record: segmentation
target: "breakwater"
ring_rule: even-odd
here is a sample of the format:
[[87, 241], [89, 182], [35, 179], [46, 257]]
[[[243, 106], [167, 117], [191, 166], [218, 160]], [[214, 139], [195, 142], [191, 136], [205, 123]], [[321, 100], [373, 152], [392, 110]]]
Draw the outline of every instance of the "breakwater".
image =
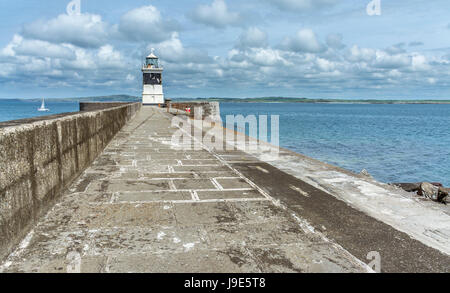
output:
[[[77, 272], [364, 272], [372, 270], [386, 272], [444, 272], [450, 268], [448, 253], [448, 215], [445, 206], [419, 201], [397, 188], [380, 183], [367, 176], [358, 175], [266, 143], [208, 121], [192, 123], [184, 110], [196, 104], [188, 104], [165, 109], [155, 107], [142, 107], [135, 117], [125, 124], [111, 142], [70, 185], [66, 192], [56, 194], [57, 205], [37, 221], [29, 223], [33, 230], [25, 236], [25, 230], [17, 230], [25, 239], [0, 265], [0, 272], [69, 272], [76, 268]], [[379, 255], [382, 264], [369, 268], [365, 263], [369, 255]], [[26, 196], [27, 188], [14, 193], [17, 199]], [[183, 132], [174, 122], [194, 127]], [[119, 108], [81, 113], [87, 116]], [[2, 196], [2, 207], [8, 204], [6, 196]], [[39, 191], [34, 194], [40, 197], [46, 194]], [[78, 261], [73, 266], [68, 260]], [[34, 140], [37, 146], [42, 142]], [[86, 154], [86, 148], [79, 150]]]
[[11, 251], [33, 226], [39, 218], [49, 210], [65, 188], [98, 156], [117, 133], [140, 109], [141, 103], [123, 104], [117, 107], [82, 113], [72, 113], [0, 123], [0, 259], [8, 255]]

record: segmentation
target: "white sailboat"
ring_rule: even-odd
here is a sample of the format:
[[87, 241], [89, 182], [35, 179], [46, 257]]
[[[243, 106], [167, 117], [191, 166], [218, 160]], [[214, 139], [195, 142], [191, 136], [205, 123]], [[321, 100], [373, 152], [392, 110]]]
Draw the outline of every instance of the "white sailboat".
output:
[[43, 112], [49, 112], [50, 110], [46, 108], [45, 107], [45, 101], [43, 97], [42, 99], [42, 103], [40, 108], [38, 108], [38, 111]]

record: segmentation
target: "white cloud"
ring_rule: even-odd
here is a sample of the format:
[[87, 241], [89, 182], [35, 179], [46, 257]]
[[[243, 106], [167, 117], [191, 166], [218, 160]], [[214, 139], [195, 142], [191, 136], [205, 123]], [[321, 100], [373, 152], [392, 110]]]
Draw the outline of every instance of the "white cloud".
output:
[[96, 56], [99, 63], [97, 66], [101, 68], [122, 68], [126, 67], [124, 58], [121, 52], [116, 50], [115, 50], [113, 46], [108, 44], [109, 45], [102, 46], [98, 51]]
[[334, 5], [339, 1], [337, 0], [265, 0], [282, 10], [291, 11], [302, 12], [313, 9], [320, 8], [330, 7]]
[[179, 34], [175, 32], [172, 34], [170, 39], [165, 41], [158, 44], [152, 44], [148, 46], [148, 50], [153, 47], [155, 47], [159, 56], [164, 61], [175, 63], [186, 63], [184, 64], [194, 63], [203, 64], [212, 62], [212, 60], [207, 53], [197, 49], [189, 48], [185, 48], [180, 39], [179, 38]]
[[373, 66], [381, 68], [391, 69], [392, 68], [398, 68], [405, 67], [411, 64], [411, 59], [408, 55], [404, 54], [400, 54], [392, 55], [387, 53], [383, 51], [377, 50], [375, 56], [375, 60], [374, 58]]
[[107, 23], [103, 22], [101, 16], [92, 14], [69, 15], [61, 14], [55, 18], [46, 21], [40, 20], [23, 26], [22, 35], [28, 38], [41, 40], [56, 43], [68, 43], [82, 47], [98, 47], [103, 45], [107, 40], [109, 33], [109, 28]]
[[325, 48], [319, 42], [314, 32], [310, 29], [300, 29], [293, 37], [289, 37], [285, 38], [281, 45], [284, 49], [296, 52], [305, 52], [316, 53], [321, 51]]
[[412, 69], [416, 71], [425, 71], [430, 69], [430, 67], [427, 60], [425, 56], [418, 54], [414, 54], [412, 57]]
[[376, 50], [369, 48], [360, 48], [359, 46], [355, 45], [350, 49], [350, 54], [348, 57], [349, 60], [355, 62], [359, 62], [363, 61], [368, 62], [372, 61], [375, 58], [376, 54]]
[[101, 15], [89, 14], [72, 15], [62, 14], [50, 20], [40, 20], [24, 25], [21, 33], [25, 38], [41, 40], [58, 44], [65, 43], [69, 43], [79, 47], [88, 48], [98, 48], [104, 45], [113, 39], [149, 42], [160, 42], [169, 39], [172, 32], [178, 30], [178, 23], [172, 20], [164, 18], [156, 7], [150, 5], [130, 10], [122, 16], [118, 25], [111, 25], [103, 21]]
[[250, 52], [246, 52], [248, 59], [254, 64], [260, 66], [281, 66], [288, 65], [288, 62], [283, 58], [278, 50], [269, 49], [261, 48], [253, 48]]
[[132, 10], [123, 15], [121, 18], [119, 26], [119, 31], [123, 38], [134, 41], [153, 42], [160, 42], [169, 39], [171, 35], [171, 33], [178, 29], [178, 25], [175, 21], [167, 20], [162, 17], [160, 11], [155, 7], [150, 5], [148, 6], [140, 7]]
[[223, 28], [229, 25], [237, 25], [241, 20], [239, 13], [229, 11], [225, 0], [215, 0], [209, 5], [199, 5], [191, 14], [191, 18], [195, 21], [218, 28]]
[[7, 56], [32, 56], [47, 57], [60, 58], [73, 59], [75, 56], [73, 49], [71, 45], [65, 44], [59, 45], [50, 43], [45, 41], [37, 40], [28, 40], [19, 35], [14, 35], [13, 39], [2, 51], [3, 54]]
[[319, 58], [316, 59], [316, 63], [318, 67], [320, 70], [321, 71], [329, 72], [334, 70], [336, 66], [335, 65], [334, 63], [328, 60], [319, 57]]
[[92, 51], [86, 50], [82, 48], [75, 48], [75, 54], [76, 58], [73, 60], [69, 60], [63, 59], [58, 61], [60, 62], [62, 68], [66, 70], [73, 70], [77, 71], [82, 70], [89, 71], [87, 70], [92, 70], [92, 71], [97, 69], [97, 65], [101, 63], [99, 62], [97, 63], [95, 59], [95, 55]]
[[240, 48], [260, 48], [267, 47], [268, 43], [267, 34], [263, 31], [258, 28], [254, 27], [250, 27], [241, 34], [239, 38], [237, 46]]

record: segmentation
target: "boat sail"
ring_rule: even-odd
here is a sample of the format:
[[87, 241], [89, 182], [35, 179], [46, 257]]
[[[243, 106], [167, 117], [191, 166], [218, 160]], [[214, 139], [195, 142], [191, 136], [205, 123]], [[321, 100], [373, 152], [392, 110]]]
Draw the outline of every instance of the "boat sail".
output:
[[43, 97], [42, 99], [42, 103], [40, 108], [38, 108], [38, 111], [43, 112], [48, 112], [51, 111], [47, 108], [45, 108], [45, 101]]

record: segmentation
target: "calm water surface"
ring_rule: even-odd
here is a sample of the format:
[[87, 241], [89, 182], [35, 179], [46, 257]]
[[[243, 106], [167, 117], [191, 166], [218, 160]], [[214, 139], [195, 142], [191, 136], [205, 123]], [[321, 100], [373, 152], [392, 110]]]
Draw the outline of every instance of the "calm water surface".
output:
[[363, 104], [310, 104], [288, 103], [221, 103], [221, 114], [223, 119], [228, 115], [280, 115], [280, 146], [341, 167], [356, 172], [366, 169], [377, 179], [384, 182], [398, 182], [437, 181], [450, 187], [450, 105], [385, 105]]
[[4, 121], [21, 119], [40, 116], [44, 116], [63, 113], [68, 112], [75, 112], [79, 111], [79, 102], [53, 102], [50, 100], [45, 100], [46, 108], [50, 108], [50, 112], [38, 112], [37, 109], [41, 106], [41, 102], [35, 102], [23, 100], [0, 100], [0, 122]]

